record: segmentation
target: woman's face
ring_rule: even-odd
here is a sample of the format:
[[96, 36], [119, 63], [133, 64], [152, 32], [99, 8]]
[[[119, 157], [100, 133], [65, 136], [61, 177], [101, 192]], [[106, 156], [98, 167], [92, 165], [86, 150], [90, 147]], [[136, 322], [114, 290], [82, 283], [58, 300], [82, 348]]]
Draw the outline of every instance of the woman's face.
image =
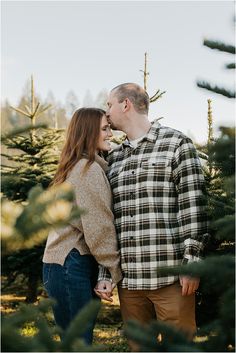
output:
[[111, 148], [110, 137], [112, 136], [112, 132], [111, 131], [110, 126], [105, 115], [104, 115], [101, 120], [100, 128], [100, 132], [98, 141], [97, 150], [102, 151], [107, 151], [111, 150]]

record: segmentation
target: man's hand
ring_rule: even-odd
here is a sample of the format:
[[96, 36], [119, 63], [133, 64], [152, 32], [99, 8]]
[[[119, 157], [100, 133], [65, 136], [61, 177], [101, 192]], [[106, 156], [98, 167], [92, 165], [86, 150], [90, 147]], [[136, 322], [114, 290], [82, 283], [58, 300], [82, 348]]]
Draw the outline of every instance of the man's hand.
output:
[[198, 289], [200, 280], [199, 278], [195, 278], [186, 276], [180, 276], [180, 284], [182, 287], [182, 296], [190, 295], [192, 294]]
[[114, 287], [110, 281], [103, 280], [105, 281], [98, 281], [96, 287], [95, 286], [94, 290], [96, 294], [96, 295], [102, 299], [112, 302], [114, 300], [110, 297], [112, 297], [112, 291]]

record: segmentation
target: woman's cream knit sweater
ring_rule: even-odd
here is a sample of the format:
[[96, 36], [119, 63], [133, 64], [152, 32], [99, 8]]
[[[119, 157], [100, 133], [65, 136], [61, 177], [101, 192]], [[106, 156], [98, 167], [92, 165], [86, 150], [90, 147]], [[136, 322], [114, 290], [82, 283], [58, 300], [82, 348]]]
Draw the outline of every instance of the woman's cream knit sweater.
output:
[[[92, 254], [100, 265], [109, 270], [113, 283], [118, 283], [122, 278], [120, 267], [120, 260], [112, 210], [112, 196], [110, 186], [105, 173], [107, 166], [106, 160], [96, 155], [95, 160], [85, 174], [81, 174], [88, 159], [83, 158], [73, 168], [66, 181], [72, 185], [75, 193], [77, 205], [86, 211], [78, 219], [73, 221], [65, 227], [53, 230], [49, 233], [43, 259], [43, 263], [54, 263], [63, 265], [66, 258], [70, 251], [75, 248], [79, 251], [81, 255]], [[106, 275], [102, 277], [107, 271], [101, 268], [100, 275], [98, 280], [106, 279]]]

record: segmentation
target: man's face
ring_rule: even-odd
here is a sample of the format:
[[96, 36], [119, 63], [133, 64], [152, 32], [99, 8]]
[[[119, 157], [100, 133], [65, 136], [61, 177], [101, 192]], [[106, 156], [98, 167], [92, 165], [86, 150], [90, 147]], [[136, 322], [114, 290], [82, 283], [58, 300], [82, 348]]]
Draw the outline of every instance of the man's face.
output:
[[123, 103], [119, 103], [117, 98], [115, 94], [116, 93], [112, 91], [109, 96], [108, 98], [107, 105], [108, 107], [106, 113], [107, 118], [110, 125], [113, 130], [120, 130], [121, 128], [121, 122], [123, 114], [123, 110], [122, 109]]

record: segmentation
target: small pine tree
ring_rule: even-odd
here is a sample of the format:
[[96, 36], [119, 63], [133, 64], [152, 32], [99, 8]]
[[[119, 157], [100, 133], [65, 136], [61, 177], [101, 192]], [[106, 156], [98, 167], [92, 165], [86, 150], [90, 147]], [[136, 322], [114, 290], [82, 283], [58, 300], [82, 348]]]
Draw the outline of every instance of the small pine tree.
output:
[[[43, 106], [35, 100], [34, 85], [33, 77], [31, 77], [31, 91], [30, 104], [25, 106], [25, 110], [17, 108], [12, 108], [18, 113], [30, 120], [31, 129], [27, 132], [23, 133], [19, 130], [17, 134], [8, 134], [3, 138], [2, 143], [6, 146], [9, 153], [2, 154], [6, 161], [1, 167], [2, 177], [2, 193], [10, 200], [17, 202], [23, 202], [27, 199], [30, 189], [37, 185], [41, 185], [44, 189], [47, 188], [52, 179], [57, 167], [59, 156], [59, 147], [63, 140], [63, 130], [45, 128], [43, 129], [36, 129], [36, 122], [39, 116], [50, 108], [50, 106]], [[23, 275], [28, 287], [28, 291], [26, 300], [29, 302], [35, 301], [37, 297], [37, 287], [41, 277], [42, 257], [44, 247], [44, 243], [42, 243], [27, 249], [19, 250], [3, 257], [2, 262], [2, 274], [8, 277], [9, 283], [14, 281], [19, 275]], [[11, 152], [13, 150], [17, 152], [13, 156]]]
[[[140, 70], [142, 73], [143, 71], [143, 78], [144, 82], [143, 87], [146, 92], [147, 92], [147, 77], [148, 77], [150, 73], [147, 70], [147, 54], [145, 51], [144, 66], [144, 70]], [[150, 96], [150, 103], [152, 103], [156, 101], [162, 97], [166, 92], [167, 91], [163, 91], [161, 92], [159, 88], [154, 95]]]

